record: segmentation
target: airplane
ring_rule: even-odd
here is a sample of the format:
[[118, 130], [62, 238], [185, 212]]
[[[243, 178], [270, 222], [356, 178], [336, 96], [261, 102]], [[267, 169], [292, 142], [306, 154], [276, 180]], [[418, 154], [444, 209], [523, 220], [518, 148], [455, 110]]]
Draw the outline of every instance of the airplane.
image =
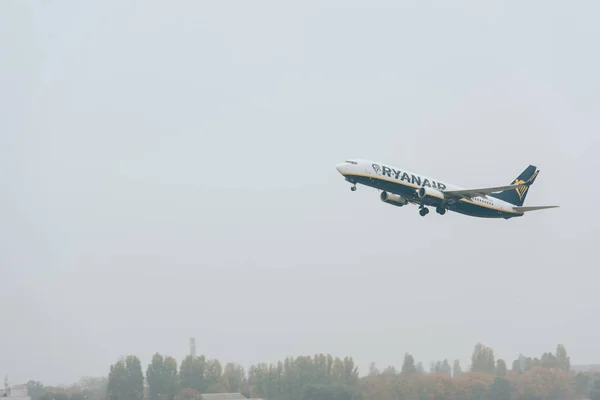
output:
[[350, 190], [355, 191], [358, 183], [381, 191], [380, 199], [385, 203], [400, 207], [410, 204], [418, 205], [420, 216], [426, 216], [429, 212], [428, 206], [435, 207], [438, 214], [443, 215], [449, 210], [461, 214], [473, 217], [486, 218], [500, 218], [509, 219], [523, 216], [526, 212], [559, 207], [560, 206], [523, 206], [529, 188], [534, 182], [539, 173], [536, 166], [530, 165], [509, 185], [502, 186], [468, 189], [382, 163], [359, 159], [350, 159], [335, 166], [338, 172], [352, 185]]

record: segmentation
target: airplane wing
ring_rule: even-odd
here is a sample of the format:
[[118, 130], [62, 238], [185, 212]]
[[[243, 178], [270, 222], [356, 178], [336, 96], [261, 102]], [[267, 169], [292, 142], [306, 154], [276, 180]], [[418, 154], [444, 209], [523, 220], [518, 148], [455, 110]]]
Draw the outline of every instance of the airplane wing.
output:
[[515, 184], [504, 186], [491, 187], [485, 188], [471, 189], [451, 190], [447, 191], [443, 191], [444, 195], [450, 197], [456, 197], [469, 198], [480, 196], [484, 197], [489, 194], [503, 191], [516, 189], [522, 187], [530, 186], [533, 183], [539, 172], [538, 170], [525, 182], [521, 181], [519, 184]]
[[483, 188], [469, 189], [453, 190], [443, 191], [444, 196], [451, 197], [459, 197], [470, 198], [480, 196], [485, 196], [492, 193], [515, 189], [521, 187], [528, 186], [528, 184], [522, 184], [518, 185], [514, 185], [502, 186]]
[[515, 206], [514, 205], [513, 210], [517, 212], [525, 212], [539, 210], [553, 208], [557, 208], [560, 206]]

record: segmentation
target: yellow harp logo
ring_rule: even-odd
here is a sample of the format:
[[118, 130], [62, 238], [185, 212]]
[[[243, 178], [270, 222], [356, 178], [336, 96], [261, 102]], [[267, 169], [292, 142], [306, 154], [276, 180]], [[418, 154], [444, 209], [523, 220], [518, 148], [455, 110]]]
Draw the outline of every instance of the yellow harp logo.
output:
[[[528, 189], [528, 186], [522, 186], [520, 187], [515, 189], [520, 199], [521, 201], [523, 197]], [[525, 181], [517, 179], [516, 179], [514, 183], [516, 185], [522, 185], [526, 182]]]

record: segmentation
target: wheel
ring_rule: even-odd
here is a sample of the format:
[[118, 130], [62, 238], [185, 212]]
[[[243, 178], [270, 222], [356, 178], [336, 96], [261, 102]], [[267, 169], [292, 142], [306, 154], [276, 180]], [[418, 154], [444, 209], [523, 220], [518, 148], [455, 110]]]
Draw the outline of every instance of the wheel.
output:
[[429, 210], [426, 208], [422, 208], [419, 210], [419, 214], [422, 216], [424, 216], [428, 214]]
[[446, 209], [443, 207], [437, 207], [436, 209], [437, 213], [441, 214], [439, 215], [444, 215], [446, 213]]
[[352, 186], [351, 189], [351, 191], [356, 191], [357, 190], [356, 186]]

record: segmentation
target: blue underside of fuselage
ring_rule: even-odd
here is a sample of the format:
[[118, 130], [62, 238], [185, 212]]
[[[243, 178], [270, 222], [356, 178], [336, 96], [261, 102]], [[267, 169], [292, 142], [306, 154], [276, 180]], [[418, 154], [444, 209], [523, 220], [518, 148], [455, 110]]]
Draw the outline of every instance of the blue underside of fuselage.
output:
[[[399, 183], [369, 177], [353, 175], [346, 175], [345, 179], [352, 183], [360, 184], [377, 189], [404, 196], [410, 200], [425, 204], [425, 205], [435, 207], [441, 203], [441, 199], [430, 197], [423, 199], [418, 198], [415, 188]], [[507, 219], [522, 216], [522, 214], [508, 212], [497, 210], [474, 204], [459, 201], [453, 204], [446, 204], [444, 208], [458, 213], [470, 216], [482, 218], [503, 218]]]

